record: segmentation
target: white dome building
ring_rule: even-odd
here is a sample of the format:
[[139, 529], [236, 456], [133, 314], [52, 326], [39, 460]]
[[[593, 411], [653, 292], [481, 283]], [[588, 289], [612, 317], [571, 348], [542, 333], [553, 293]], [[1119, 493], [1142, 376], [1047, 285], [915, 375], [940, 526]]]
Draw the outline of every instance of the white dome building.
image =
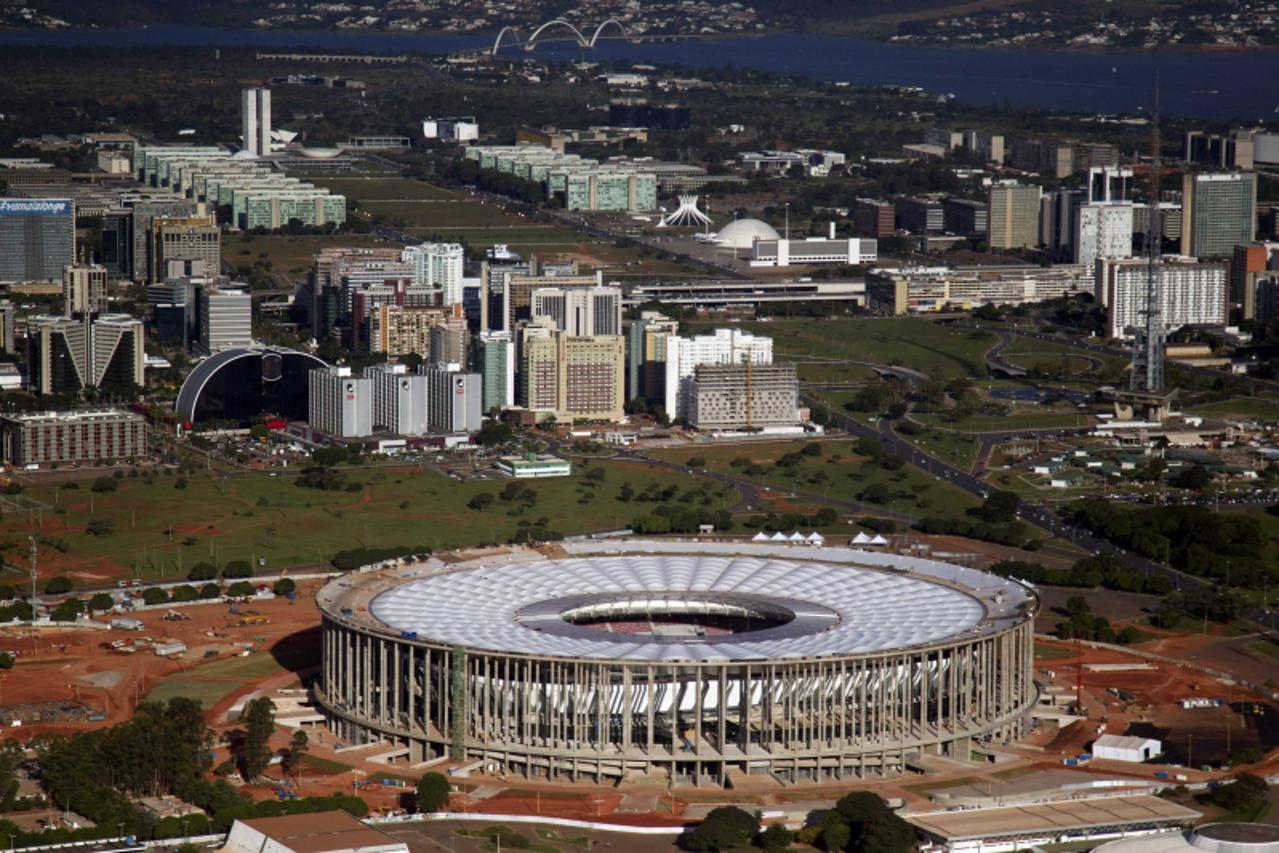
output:
[[756, 240], [777, 240], [781, 238], [776, 230], [766, 223], [758, 219], [748, 218], [734, 221], [718, 232], [714, 239], [714, 243], [722, 248], [736, 250], [751, 250]]

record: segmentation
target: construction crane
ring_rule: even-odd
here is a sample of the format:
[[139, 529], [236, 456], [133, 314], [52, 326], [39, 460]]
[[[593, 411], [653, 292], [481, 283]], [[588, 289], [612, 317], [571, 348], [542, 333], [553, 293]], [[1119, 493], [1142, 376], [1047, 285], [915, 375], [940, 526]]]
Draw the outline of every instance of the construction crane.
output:
[[1165, 333], [1162, 317], [1162, 290], [1159, 267], [1163, 230], [1159, 207], [1161, 192], [1161, 149], [1159, 122], [1159, 70], [1156, 69], [1153, 113], [1152, 118], [1149, 212], [1146, 232], [1147, 276], [1144, 298], [1145, 308], [1144, 324], [1138, 327], [1134, 342], [1130, 379], [1130, 390], [1152, 393], [1162, 392], [1164, 385], [1164, 367]]

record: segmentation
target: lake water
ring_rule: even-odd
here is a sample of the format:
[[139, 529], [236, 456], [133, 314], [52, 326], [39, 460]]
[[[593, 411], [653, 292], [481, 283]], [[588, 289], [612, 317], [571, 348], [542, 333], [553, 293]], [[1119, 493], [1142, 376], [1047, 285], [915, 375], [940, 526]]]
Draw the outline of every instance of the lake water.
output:
[[[983, 50], [948, 48], [901, 47], [853, 39], [804, 34], [786, 34], [757, 38], [668, 43], [601, 42], [595, 50], [582, 49], [566, 41], [539, 46], [535, 56], [560, 59], [615, 59], [706, 68], [730, 66], [804, 75], [819, 79], [866, 85], [895, 84], [917, 86], [979, 105], [1003, 104], [1098, 113], [1138, 112], [1150, 109], [1156, 68], [1162, 76], [1162, 110], [1170, 115], [1279, 121], [1279, 51], [1135, 53]], [[492, 36], [404, 35], [336, 32], [232, 31], [192, 27], [168, 26], [142, 29], [96, 30], [57, 32], [0, 32], [0, 56], [6, 45], [139, 47], [165, 45], [194, 46], [247, 46], [267, 49], [310, 48], [367, 53], [444, 53], [491, 44]]]

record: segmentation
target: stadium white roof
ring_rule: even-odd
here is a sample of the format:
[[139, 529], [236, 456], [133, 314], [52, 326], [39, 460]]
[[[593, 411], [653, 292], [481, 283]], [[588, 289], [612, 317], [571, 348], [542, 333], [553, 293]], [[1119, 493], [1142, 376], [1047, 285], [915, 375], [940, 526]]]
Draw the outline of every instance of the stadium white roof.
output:
[[[660, 542], [564, 542], [569, 558], [482, 559], [459, 565], [436, 564], [429, 574], [419, 565], [410, 577], [375, 596], [369, 603], [369, 614], [391, 628], [426, 641], [520, 654], [624, 660], [753, 660], [855, 655], [925, 645], [977, 633], [1019, 613], [1034, 596], [1016, 583], [973, 570], [931, 561], [843, 549], [768, 545]], [[762, 610], [787, 611], [794, 617], [784, 625], [730, 634], [664, 636], [614, 633], [572, 624], [560, 615], [572, 609], [637, 605], [632, 615], [651, 605], [656, 613], [671, 601], [695, 607], [758, 605]]]

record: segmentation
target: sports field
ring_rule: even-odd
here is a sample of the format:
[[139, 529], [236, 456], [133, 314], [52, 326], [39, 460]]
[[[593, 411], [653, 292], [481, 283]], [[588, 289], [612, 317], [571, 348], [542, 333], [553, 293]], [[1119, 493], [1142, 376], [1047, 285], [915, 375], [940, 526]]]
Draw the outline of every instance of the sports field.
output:
[[[347, 470], [348, 479], [361, 485], [360, 491], [322, 491], [296, 486], [292, 476], [272, 477], [257, 473], [216, 480], [203, 473], [194, 474], [187, 489], [174, 488], [174, 478], [159, 478], [152, 486], [131, 477], [120, 481], [117, 492], [95, 495], [86, 483], [78, 490], [31, 489], [28, 495], [55, 507], [52, 511], [4, 516], [1, 529], [8, 539], [38, 531], [43, 541], [39, 564], [43, 578], [69, 571], [82, 585], [126, 576], [178, 578], [198, 561], [265, 560], [268, 569], [327, 563], [337, 551], [364, 546], [423, 546], [434, 548], [507, 542], [521, 526], [545, 519], [549, 528], [566, 534], [618, 527], [652, 511], [653, 505], [619, 501], [621, 485], [628, 480], [637, 493], [653, 482], [687, 489], [697, 484], [694, 477], [666, 472], [641, 463], [604, 460], [576, 466], [572, 477], [526, 482], [537, 498], [531, 506], [498, 501], [484, 511], [467, 508], [470, 498], [482, 492], [497, 494], [509, 480], [457, 480], [427, 468], [383, 468]], [[112, 533], [92, 536], [86, 529], [91, 521], [106, 522]], [[593, 486], [584, 474], [597, 466], [604, 471], [604, 482]], [[714, 484], [716, 505], [735, 503], [736, 494], [720, 497]]]

